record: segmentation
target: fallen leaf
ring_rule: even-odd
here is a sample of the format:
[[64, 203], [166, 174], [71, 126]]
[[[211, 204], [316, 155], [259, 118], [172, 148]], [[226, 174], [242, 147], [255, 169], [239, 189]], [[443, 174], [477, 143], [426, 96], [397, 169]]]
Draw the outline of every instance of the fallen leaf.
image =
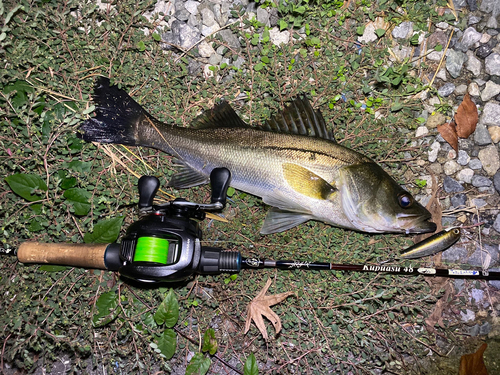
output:
[[487, 369], [484, 363], [483, 354], [487, 347], [487, 343], [483, 343], [483, 344], [475, 353], [471, 354], [463, 355], [460, 361], [459, 375], [488, 375]]
[[273, 325], [277, 335], [281, 329], [281, 321], [277, 314], [272, 311], [270, 307], [281, 302], [295, 293], [291, 292], [287, 292], [274, 295], [265, 295], [272, 282], [269, 278], [265, 286], [253, 300], [249, 303], [247, 310], [247, 317], [245, 325], [245, 335], [249, 330], [252, 319], [266, 341], [268, 338], [266, 327], [263, 318], [264, 315]]
[[453, 148], [457, 153], [458, 151], [458, 137], [457, 132], [456, 125], [452, 120], [451, 122], [440, 125], [437, 126], [437, 129], [441, 135]]
[[[448, 299], [452, 289], [451, 287], [446, 287], [444, 295], [438, 300], [434, 307], [433, 311], [425, 321], [427, 330], [432, 333], [436, 331], [434, 327], [437, 323], [441, 328], [445, 329], [443, 321], [443, 313], [444, 309], [447, 305]], [[444, 277], [440, 279], [445, 279]]]
[[467, 138], [475, 131], [478, 121], [478, 111], [476, 105], [472, 101], [468, 93], [464, 97], [462, 102], [458, 108], [455, 116], [456, 130], [457, 133], [460, 138]]

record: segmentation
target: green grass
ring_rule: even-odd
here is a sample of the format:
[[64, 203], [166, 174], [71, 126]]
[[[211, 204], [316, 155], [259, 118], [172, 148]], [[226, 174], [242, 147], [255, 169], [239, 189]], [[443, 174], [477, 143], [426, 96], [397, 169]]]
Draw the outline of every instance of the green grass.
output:
[[[0, 185], [1, 239], [3, 248], [17, 248], [23, 241], [80, 242], [106, 219], [124, 217], [123, 230], [137, 218], [136, 175], [155, 174], [164, 186], [173, 172], [169, 156], [152, 150], [85, 144], [75, 137], [77, 126], [92, 112], [90, 97], [95, 76], [104, 74], [133, 94], [137, 101], [160, 120], [186, 127], [195, 116], [225, 97], [247, 121], [259, 124], [297, 94], [306, 93], [321, 111], [341, 144], [358, 150], [380, 162], [414, 193], [420, 190], [402, 175], [416, 164], [402, 163], [405, 151], [415, 152], [406, 133], [397, 130], [414, 128], [419, 104], [408, 95], [423, 88], [402, 64], [387, 73], [387, 38], [363, 47], [360, 55], [355, 45], [357, 28], [375, 16], [366, 2], [353, 3], [349, 11], [330, 1], [318, 8], [308, 2], [300, 3], [282, 18], [287, 22], [307, 25], [307, 39], [298, 39], [297, 29], [292, 29], [292, 44], [278, 48], [266, 40], [259, 41], [235, 24], [230, 29], [245, 38], [240, 50], [225, 49], [232, 62], [241, 56], [246, 62], [240, 70], [229, 66], [214, 70], [222, 78], [232, 75], [231, 81], [188, 76], [186, 60], [163, 50], [156, 37], [144, 35], [142, 29], [150, 24], [141, 16], [155, 1], [120, 1], [110, 13], [98, 11], [95, 5], [71, 1], [24, 1], [5, 26], [6, 36], [1, 42], [2, 64], [0, 68], [1, 176], [20, 174], [36, 175], [43, 182], [29, 188], [30, 201], [15, 194], [4, 179]], [[1, 296], [0, 338], [2, 361], [32, 373], [40, 365], [52, 368], [64, 354], [70, 355], [72, 372], [88, 372], [91, 368], [122, 373], [152, 373], [185, 367], [190, 353], [199, 353], [199, 339], [211, 327], [218, 343], [217, 357], [211, 357], [213, 374], [228, 363], [240, 371], [253, 352], [263, 372], [344, 373], [372, 373], [380, 368], [402, 373], [422, 370], [412, 364], [436, 347], [436, 339], [421, 327], [440, 294], [432, 293], [423, 279], [335, 272], [244, 271], [234, 279], [227, 275], [195, 277], [189, 284], [166, 285], [161, 290], [126, 284], [113, 273], [70, 268], [54, 269], [18, 264], [13, 258], [0, 257], [0, 288]], [[356, 263], [386, 261], [408, 242], [402, 236], [370, 236], [311, 222], [280, 234], [261, 236], [258, 232], [267, 209], [260, 199], [236, 191], [224, 212], [230, 222], [203, 221], [204, 243], [240, 251], [247, 256]], [[298, 295], [274, 307], [284, 325], [280, 336], [265, 343], [255, 327], [243, 336], [246, 307], [270, 276], [274, 281], [269, 293], [296, 291]], [[175, 326], [178, 342], [173, 358], [167, 360], [152, 344], [165, 328], [150, 321], [171, 286], [179, 302], [179, 320]], [[108, 292], [119, 296], [108, 324], [94, 326], [99, 297]], [[209, 201], [208, 186], [182, 191], [167, 191], [197, 202]], [[450, 329], [436, 329], [452, 343], [461, 343]], [[375, 78], [384, 72], [403, 83], [395, 85]], [[4, 18], [14, 4], [4, 3]], [[78, 206], [77, 192], [86, 203]], [[367, 103], [368, 111], [360, 109], [361, 102]], [[212, 38], [215, 48], [223, 43]], [[384, 116], [375, 121], [376, 110]], [[112, 152], [123, 164], [110, 158]]]

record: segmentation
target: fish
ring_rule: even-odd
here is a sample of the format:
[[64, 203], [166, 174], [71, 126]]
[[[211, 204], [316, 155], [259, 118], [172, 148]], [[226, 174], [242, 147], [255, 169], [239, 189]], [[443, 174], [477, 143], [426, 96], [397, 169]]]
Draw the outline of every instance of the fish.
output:
[[86, 141], [148, 147], [164, 151], [172, 156], [177, 170], [169, 182], [170, 186], [180, 189], [208, 183], [211, 171], [218, 167], [225, 167], [231, 171], [231, 187], [262, 198], [263, 202], [271, 207], [265, 219], [260, 234], [267, 234], [285, 231], [310, 220], [320, 221], [338, 227], [369, 233], [424, 233], [436, 231], [436, 224], [430, 221], [431, 214], [377, 164], [369, 158], [336, 142], [332, 132], [328, 131], [322, 113], [313, 109], [306, 96], [298, 96], [283, 111], [259, 126], [252, 126], [243, 121], [225, 100], [195, 118], [190, 127], [182, 127], [158, 121], [122, 89], [110, 85], [109, 79], [102, 77], [96, 81], [93, 97], [95, 116], [83, 122], [79, 127], [78, 136]]
[[404, 259], [415, 259], [436, 254], [447, 249], [457, 242], [460, 238], [461, 234], [460, 228], [456, 227], [451, 227], [434, 234], [431, 236], [405, 249], [403, 254], [401, 254], [399, 258]]

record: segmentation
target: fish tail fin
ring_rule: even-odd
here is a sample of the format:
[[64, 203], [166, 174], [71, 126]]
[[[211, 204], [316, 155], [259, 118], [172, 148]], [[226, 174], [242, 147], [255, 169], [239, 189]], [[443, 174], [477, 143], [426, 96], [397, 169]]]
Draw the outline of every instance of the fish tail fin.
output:
[[135, 146], [141, 145], [138, 135], [137, 126], [142, 123], [147, 119], [155, 120], [133, 99], [124, 91], [115, 86], [110, 86], [110, 82], [108, 78], [100, 77], [96, 82], [94, 91], [93, 100], [96, 106], [95, 117], [87, 120], [80, 126], [78, 136], [84, 140], [90, 142], [111, 143]]

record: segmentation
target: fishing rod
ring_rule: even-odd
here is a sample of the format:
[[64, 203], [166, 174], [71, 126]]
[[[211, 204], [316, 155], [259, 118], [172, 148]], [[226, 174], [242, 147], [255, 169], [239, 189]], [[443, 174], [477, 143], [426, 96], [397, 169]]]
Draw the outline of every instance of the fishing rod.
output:
[[[500, 280], [500, 273], [486, 270], [446, 269], [422, 267], [414, 267], [405, 265], [343, 264], [289, 260], [276, 260], [242, 257], [240, 252], [213, 247], [201, 246], [202, 235], [198, 222], [204, 219], [207, 211], [219, 210], [224, 207], [231, 174], [226, 168], [215, 168], [210, 176], [212, 192], [211, 204], [200, 204], [191, 202], [178, 198], [163, 205], [154, 205], [153, 200], [159, 188], [159, 181], [156, 177], [148, 176], [141, 177], [138, 182], [140, 219], [129, 226], [125, 235], [119, 243], [103, 244], [80, 244], [24, 242], [16, 252], [9, 252], [23, 263], [53, 264], [116, 271], [125, 278], [147, 283], [155, 283], [185, 280], [194, 274], [206, 274], [237, 273], [244, 269], [257, 269], [272, 268], [286, 270], [330, 270], [381, 273], [401, 275], [415, 275]], [[458, 240], [461, 231], [452, 228], [436, 234], [408, 249], [400, 258], [428, 255], [441, 251], [450, 246]]]

